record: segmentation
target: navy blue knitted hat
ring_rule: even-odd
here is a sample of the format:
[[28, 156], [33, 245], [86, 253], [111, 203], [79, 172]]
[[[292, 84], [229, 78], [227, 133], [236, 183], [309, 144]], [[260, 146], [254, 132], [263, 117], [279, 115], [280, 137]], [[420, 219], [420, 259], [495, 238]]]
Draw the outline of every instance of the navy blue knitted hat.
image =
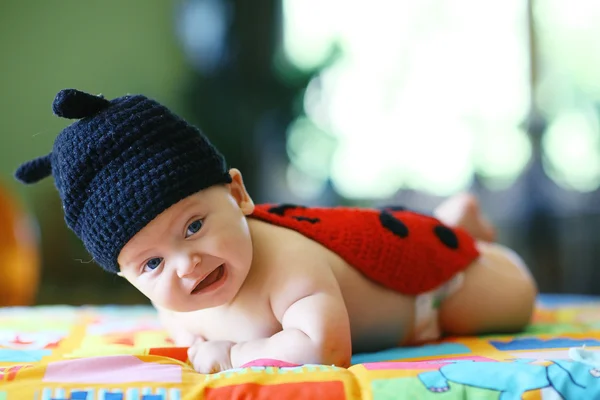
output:
[[129, 95], [112, 100], [71, 89], [59, 91], [53, 103], [54, 114], [61, 117], [79, 120], [67, 127], [57, 136], [51, 153], [23, 164], [16, 170], [15, 177], [23, 183], [34, 183], [52, 174], [63, 205], [66, 223], [82, 241], [97, 263], [108, 272], [119, 273], [117, 258], [124, 245], [148, 223], [172, 205], [194, 193], [214, 185], [230, 183], [231, 179], [223, 157], [200, 131], [157, 102], [141, 95]]

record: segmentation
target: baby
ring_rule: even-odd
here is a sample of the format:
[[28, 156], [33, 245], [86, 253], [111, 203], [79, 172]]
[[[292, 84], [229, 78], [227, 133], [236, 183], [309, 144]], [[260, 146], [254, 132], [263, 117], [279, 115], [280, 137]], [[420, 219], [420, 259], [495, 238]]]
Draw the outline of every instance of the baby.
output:
[[298, 364], [315, 363], [348, 366], [353, 352], [372, 351], [438, 339], [442, 334], [463, 335], [520, 330], [529, 322], [536, 295], [536, 285], [518, 255], [492, 241], [495, 233], [481, 214], [473, 196], [457, 195], [436, 209], [433, 217], [394, 207], [377, 210], [346, 208], [308, 208], [290, 205], [255, 205], [245, 188], [240, 170], [226, 168], [223, 158], [200, 131], [157, 102], [140, 95], [122, 97], [112, 100], [68, 88], [58, 93], [52, 106], [56, 115], [77, 120], [58, 135], [51, 153], [20, 166], [15, 177], [30, 184], [52, 174], [64, 208], [66, 224], [75, 232], [101, 267], [126, 279], [151, 300], [176, 345], [188, 347], [190, 359], [198, 372], [211, 373], [242, 366], [257, 359], [271, 359]]

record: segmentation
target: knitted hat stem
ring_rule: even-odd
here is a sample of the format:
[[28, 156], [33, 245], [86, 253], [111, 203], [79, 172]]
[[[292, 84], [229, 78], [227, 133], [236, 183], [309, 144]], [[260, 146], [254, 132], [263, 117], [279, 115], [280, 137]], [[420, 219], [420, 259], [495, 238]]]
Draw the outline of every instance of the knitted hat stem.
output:
[[97, 96], [93, 95], [73, 89], [63, 89], [56, 96], [52, 106], [54, 114], [60, 117], [71, 119], [77, 119], [92, 116], [111, 105], [109, 104], [111, 103], [102, 96]]
[[51, 154], [40, 157], [25, 163], [18, 168], [15, 173], [15, 177], [21, 182], [26, 184], [30, 184], [35, 183], [51, 175]]

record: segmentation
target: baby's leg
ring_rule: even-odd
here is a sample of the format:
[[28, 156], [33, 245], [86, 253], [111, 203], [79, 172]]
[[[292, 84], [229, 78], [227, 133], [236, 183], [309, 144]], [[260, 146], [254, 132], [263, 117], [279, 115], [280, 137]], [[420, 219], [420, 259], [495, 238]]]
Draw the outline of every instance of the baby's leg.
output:
[[479, 204], [477, 199], [474, 195], [467, 193], [463, 193], [451, 197], [438, 206], [433, 212], [433, 215], [446, 225], [453, 227], [460, 227], [464, 229], [476, 239], [491, 242], [495, 240], [495, 230], [492, 224], [481, 213]]
[[455, 335], [467, 335], [491, 332], [508, 332], [520, 330], [528, 324], [532, 314], [537, 292], [535, 282], [520, 257], [507, 248], [497, 244], [478, 242], [478, 246], [481, 256], [470, 266], [465, 270], [462, 287], [443, 301], [440, 308], [440, 325], [444, 334]]

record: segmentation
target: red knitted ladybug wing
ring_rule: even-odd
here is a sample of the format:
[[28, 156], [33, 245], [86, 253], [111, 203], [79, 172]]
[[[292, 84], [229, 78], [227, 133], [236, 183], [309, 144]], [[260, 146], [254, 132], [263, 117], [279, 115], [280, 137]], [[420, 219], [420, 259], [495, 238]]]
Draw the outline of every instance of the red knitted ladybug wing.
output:
[[453, 229], [443, 225], [435, 218], [410, 211], [387, 209], [379, 210], [337, 207], [333, 208], [310, 208], [293, 205], [267, 205], [257, 205], [251, 217], [294, 230], [330, 249], [369, 278], [391, 289], [407, 295], [416, 295], [435, 288], [452, 278], [456, 273], [463, 270], [479, 256], [474, 240], [463, 229]]

